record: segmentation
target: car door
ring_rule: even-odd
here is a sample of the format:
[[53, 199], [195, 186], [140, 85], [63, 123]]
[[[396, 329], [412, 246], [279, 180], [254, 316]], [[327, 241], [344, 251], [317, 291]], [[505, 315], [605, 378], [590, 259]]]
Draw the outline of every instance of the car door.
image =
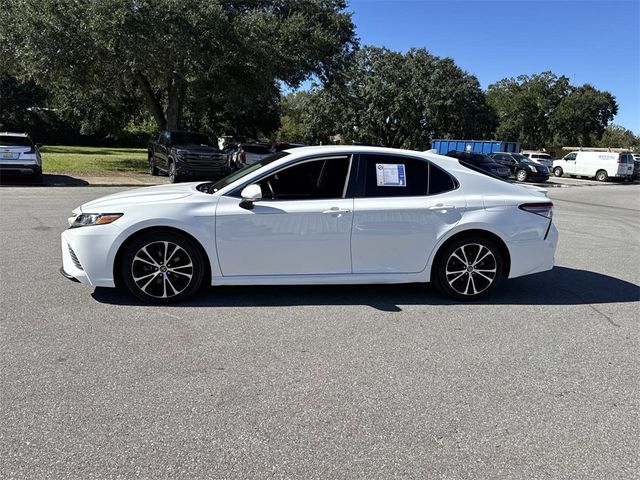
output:
[[166, 131], [161, 134], [161, 135], [157, 144], [157, 151], [155, 156], [156, 166], [163, 170], [168, 170], [168, 147], [170, 144], [171, 139], [170, 136], [170, 132]]
[[354, 203], [353, 233], [351, 238], [353, 274], [382, 273], [414, 273], [423, 271], [427, 264], [428, 258], [442, 234], [459, 222], [466, 203], [458, 182], [442, 169], [424, 159], [406, 156], [369, 154], [360, 156], [358, 178], [358, 190]]
[[577, 165], [576, 161], [577, 155], [576, 153], [569, 153], [571, 154], [567, 154], [564, 158], [565, 162], [565, 164], [563, 167], [564, 173], [569, 174], [576, 174], [577, 172]]
[[335, 156], [300, 160], [256, 181], [262, 190], [263, 198], [253, 203], [253, 209], [241, 204], [240, 192], [236, 191], [219, 199], [216, 214], [216, 247], [223, 276], [262, 276], [285, 275], [351, 274], [351, 258], [350, 241], [353, 216], [353, 198], [347, 198], [347, 187], [351, 170], [352, 156]]

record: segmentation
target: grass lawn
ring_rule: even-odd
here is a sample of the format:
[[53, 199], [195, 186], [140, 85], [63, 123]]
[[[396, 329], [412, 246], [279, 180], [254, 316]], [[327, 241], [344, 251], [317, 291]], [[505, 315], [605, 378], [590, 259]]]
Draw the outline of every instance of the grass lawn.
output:
[[146, 173], [148, 169], [146, 149], [98, 147], [64, 146], [46, 146], [41, 149], [44, 173], [100, 175], [113, 175], [137, 173]]

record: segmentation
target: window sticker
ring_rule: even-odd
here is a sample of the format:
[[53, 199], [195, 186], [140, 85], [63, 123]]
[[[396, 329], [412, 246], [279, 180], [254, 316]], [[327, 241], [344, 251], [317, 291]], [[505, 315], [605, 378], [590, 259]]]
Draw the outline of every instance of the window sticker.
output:
[[406, 187], [405, 164], [376, 164], [376, 168], [377, 186]]

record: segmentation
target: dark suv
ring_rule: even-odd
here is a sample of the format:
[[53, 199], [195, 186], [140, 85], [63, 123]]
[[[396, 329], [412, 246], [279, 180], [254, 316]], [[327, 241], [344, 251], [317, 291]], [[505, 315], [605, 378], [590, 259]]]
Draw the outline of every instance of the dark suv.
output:
[[157, 141], [149, 142], [148, 149], [149, 172], [154, 176], [161, 172], [167, 172], [171, 183], [176, 183], [187, 177], [221, 178], [229, 174], [232, 170], [229, 161], [229, 155], [218, 148], [207, 135], [193, 132], [163, 131]]
[[495, 162], [505, 166], [510, 169], [517, 181], [524, 182], [528, 180], [535, 181], [544, 181], [548, 180], [550, 173], [548, 168], [542, 164], [536, 163], [523, 155], [517, 153], [497, 152], [489, 155]]
[[474, 169], [483, 171], [506, 180], [508, 179], [511, 173], [510, 169], [492, 160], [489, 156], [480, 153], [460, 151], [451, 151], [446, 154], [446, 156], [458, 159], [462, 163], [472, 166]]

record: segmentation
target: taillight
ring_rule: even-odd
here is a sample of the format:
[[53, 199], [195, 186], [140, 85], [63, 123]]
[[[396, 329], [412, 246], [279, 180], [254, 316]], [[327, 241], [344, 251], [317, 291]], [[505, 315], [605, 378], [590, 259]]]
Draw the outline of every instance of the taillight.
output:
[[524, 211], [546, 217], [547, 218], [552, 218], [553, 212], [553, 202], [541, 202], [539, 203], [528, 203], [520, 205], [518, 208]]

